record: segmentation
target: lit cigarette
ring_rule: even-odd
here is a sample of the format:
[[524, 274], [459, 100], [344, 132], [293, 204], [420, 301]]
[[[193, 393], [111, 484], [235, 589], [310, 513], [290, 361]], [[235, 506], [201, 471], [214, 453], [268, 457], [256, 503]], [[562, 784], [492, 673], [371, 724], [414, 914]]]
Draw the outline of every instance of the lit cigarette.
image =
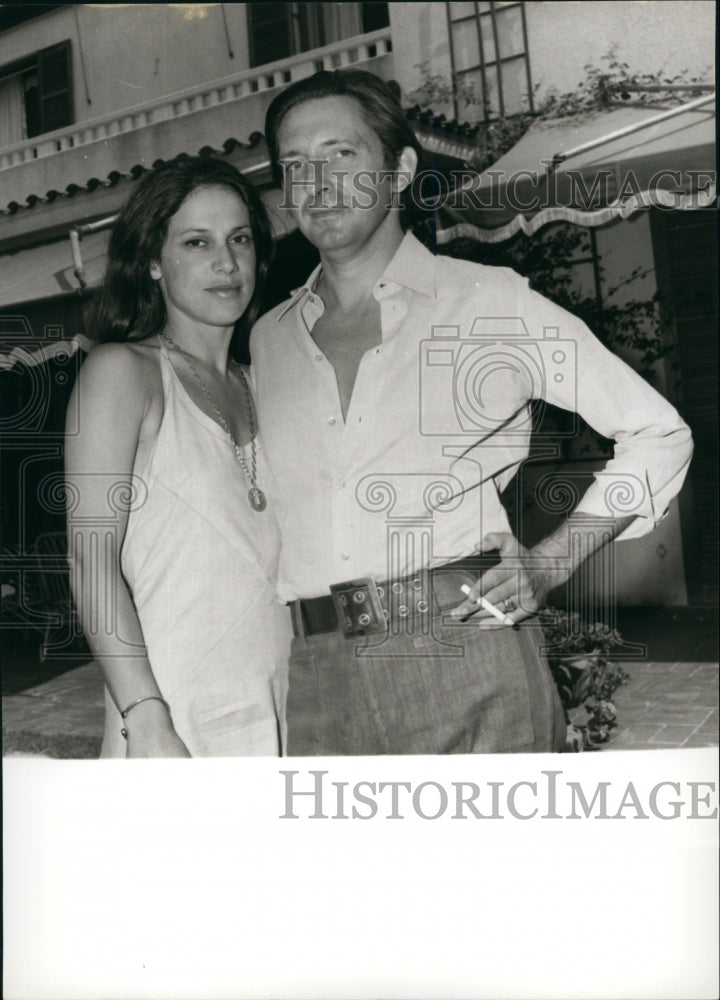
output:
[[[484, 597], [475, 598], [475, 603], [490, 613], [505, 625], [514, 626], [514, 620], [501, 611]], [[464, 593], [466, 597], [470, 597], [471, 589], [468, 585], [462, 585], [460, 589]]]

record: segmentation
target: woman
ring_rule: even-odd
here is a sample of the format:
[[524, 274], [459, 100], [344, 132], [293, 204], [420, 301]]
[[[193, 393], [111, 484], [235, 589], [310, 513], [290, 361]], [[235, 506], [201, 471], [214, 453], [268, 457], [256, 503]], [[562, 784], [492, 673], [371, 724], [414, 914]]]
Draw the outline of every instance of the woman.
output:
[[220, 161], [184, 158], [151, 171], [119, 214], [110, 239], [106, 279], [92, 307], [89, 328], [101, 343], [85, 360], [69, 405], [66, 441], [66, 468], [73, 589], [86, 636], [106, 682], [106, 724], [102, 756], [153, 757], [222, 756], [281, 753], [282, 742], [287, 626], [273, 593], [279, 534], [272, 510], [273, 489], [258, 437], [246, 373], [235, 361], [239, 339], [254, 321], [273, 246], [269, 224], [255, 189], [233, 167]]

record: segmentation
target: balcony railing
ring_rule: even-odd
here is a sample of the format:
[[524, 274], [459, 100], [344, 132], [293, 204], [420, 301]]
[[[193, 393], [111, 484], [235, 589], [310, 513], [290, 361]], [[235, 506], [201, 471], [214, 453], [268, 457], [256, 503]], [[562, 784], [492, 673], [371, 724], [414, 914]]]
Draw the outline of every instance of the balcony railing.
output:
[[0, 171], [45, 157], [188, 114], [206, 108], [233, 101], [299, 80], [321, 70], [329, 70], [368, 62], [391, 53], [392, 49], [390, 28], [357, 36], [288, 58], [177, 92], [133, 107], [85, 121], [0, 149]]

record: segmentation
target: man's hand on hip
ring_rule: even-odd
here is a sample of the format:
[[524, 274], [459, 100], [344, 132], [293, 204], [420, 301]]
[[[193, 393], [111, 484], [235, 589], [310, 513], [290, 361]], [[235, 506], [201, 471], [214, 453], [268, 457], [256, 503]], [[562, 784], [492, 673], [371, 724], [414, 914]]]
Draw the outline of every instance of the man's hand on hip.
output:
[[[473, 615], [483, 627], [495, 627], [517, 623], [541, 610], [552, 590], [566, 582], [588, 557], [608, 544], [634, 520], [633, 516], [614, 518], [574, 513], [554, 532], [528, 551], [511, 533], [489, 533], [476, 548], [483, 553], [493, 550], [499, 551], [501, 562], [484, 573], [469, 590], [467, 598], [452, 611], [452, 616], [462, 618]], [[494, 611], [482, 606], [482, 598], [494, 607]]]
[[544, 606], [550, 591], [556, 584], [557, 571], [553, 571], [553, 563], [548, 559], [539, 560], [510, 533], [491, 533], [486, 536], [477, 548], [483, 553], [494, 550], [499, 551], [501, 559], [498, 564], [484, 573], [470, 589], [466, 599], [451, 612], [453, 616], [463, 618], [471, 615], [483, 626], [502, 627], [504, 623], [490, 610], [478, 603], [482, 597], [514, 624], [534, 614]]

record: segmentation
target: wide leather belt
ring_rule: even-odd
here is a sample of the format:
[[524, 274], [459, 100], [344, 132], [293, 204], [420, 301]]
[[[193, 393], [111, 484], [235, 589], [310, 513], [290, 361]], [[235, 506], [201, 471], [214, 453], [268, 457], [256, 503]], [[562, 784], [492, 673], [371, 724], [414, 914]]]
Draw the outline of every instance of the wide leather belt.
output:
[[474, 582], [482, 573], [498, 562], [498, 558], [493, 554], [469, 557], [429, 570], [399, 579], [376, 583], [373, 577], [364, 577], [331, 585], [329, 595], [295, 601], [290, 604], [294, 634], [307, 636], [340, 631], [348, 638], [386, 632], [391, 623], [439, 613], [442, 609], [460, 603], [463, 598], [459, 590], [458, 575], [463, 573], [468, 582]]

